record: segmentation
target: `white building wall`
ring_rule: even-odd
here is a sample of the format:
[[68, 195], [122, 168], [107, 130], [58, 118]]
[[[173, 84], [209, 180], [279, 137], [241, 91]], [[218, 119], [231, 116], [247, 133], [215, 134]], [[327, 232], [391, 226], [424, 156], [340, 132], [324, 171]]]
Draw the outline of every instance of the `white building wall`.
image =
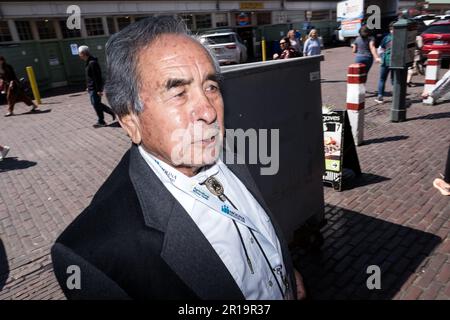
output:
[[[295, 11], [336, 10], [337, 1], [285, 1], [283, 9], [281, 0], [275, 1], [165, 1], [94, 1], [88, 2], [78, 2], [83, 16], [100, 16], [142, 14], [149, 13], [184, 13], [230, 11], [240, 11], [240, 3], [245, 2], [253, 2], [262, 3], [265, 11]], [[66, 10], [68, 6], [72, 5], [78, 1], [64, 1], [60, 2], [42, 1], [26, 2], [0, 2], [0, 12], [5, 19], [22, 17], [20, 18], [46, 18], [67, 16]], [[411, 7], [415, 5], [415, 1], [411, 0], [403, 0], [399, 2], [399, 8]], [[283, 14], [279, 13], [275, 20], [280, 20]], [[260, 11], [258, 10], [245, 10], [248, 11]]]
[[[80, 7], [82, 15], [89, 16], [118, 15], [152, 13], [176, 13], [199, 12], [232, 11], [240, 11], [240, 2], [253, 2], [251, 1], [112, 1], [108, 2], [104, 1], [83, 2], [77, 3]], [[43, 17], [48, 18], [67, 15], [66, 10], [68, 6], [73, 5], [76, 1], [53, 2], [47, 1], [30, 1], [26, 2], [0, 2], [0, 8], [4, 18], [9, 18], [28, 17], [32, 18]], [[282, 8], [282, 1], [255, 1], [263, 4], [264, 9], [259, 10], [270, 11], [293, 10], [325, 10], [330, 9], [335, 10], [336, 6], [336, 2], [331, 1], [310, 1], [284, 2], [285, 9]], [[246, 10], [249, 11], [259, 11], [257, 10]]]

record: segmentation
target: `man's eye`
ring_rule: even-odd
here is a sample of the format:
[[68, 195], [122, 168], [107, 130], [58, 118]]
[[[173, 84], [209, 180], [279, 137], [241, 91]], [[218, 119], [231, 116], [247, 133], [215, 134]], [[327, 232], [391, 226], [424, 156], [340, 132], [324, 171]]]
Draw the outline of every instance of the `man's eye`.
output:
[[184, 90], [180, 92], [176, 94], [175, 93], [175, 97], [183, 97], [185, 95], [185, 91]]
[[206, 90], [209, 92], [215, 92], [219, 89], [218, 86], [214, 85], [209, 85]]

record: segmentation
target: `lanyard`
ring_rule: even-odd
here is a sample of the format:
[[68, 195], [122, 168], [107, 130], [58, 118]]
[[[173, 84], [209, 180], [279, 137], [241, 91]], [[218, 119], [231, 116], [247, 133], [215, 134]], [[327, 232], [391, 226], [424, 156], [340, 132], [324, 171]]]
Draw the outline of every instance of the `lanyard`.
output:
[[158, 164], [158, 166], [164, 173], [170, 181], [176, 188], [193, 197], [215, 211], [257, 232], [260, 233], [253, 223], [245, 214], [221, 201], [216, 197], [211, 195], [208, 190], [197, 182], [191, 180], [182, 174], [173, 172], [175, 171], [166, 164], [156, 159], [152, 159]]
[[[242, 212], [237, 209], [230, 201], [227, 197], [222, 195], [230, 202], [231, 206], [227, 205], [222, 197], [213, 196], [207, 188], [195, 181], [190, 180], [190, 179], [182, 174], [177, 172], [167, 164], [152, 157], [155, 162], [168, 179], [176, 188], [203, 203], [214, 211], [219, 213], [230, 219], [245, 226], [249, 229], [264, 257], [280, 289], [281, 293], [284, 299], [286, 292], [282, 289], [278, 280], [277, 275], [280, 276], [287, 292], [289, 288], [287, 277], [282, 273], [281, 269], [282, 269], [278, 251], [272, 242], [267, 239], [254, 225], [250, 219]], [[260, 239], [266, 249], [269, 249], [269, 257], [273, 258], [276, 257], [275, 268], [272, 267], [266, 254], [253, 231], [255, 231], [261, 235]], [[253, 269], [246, 250], [245, 248], [248, 263], [253, 274]], [[242, 235], [236, 225], [235, 225], [242, 243], [243, 243]]]

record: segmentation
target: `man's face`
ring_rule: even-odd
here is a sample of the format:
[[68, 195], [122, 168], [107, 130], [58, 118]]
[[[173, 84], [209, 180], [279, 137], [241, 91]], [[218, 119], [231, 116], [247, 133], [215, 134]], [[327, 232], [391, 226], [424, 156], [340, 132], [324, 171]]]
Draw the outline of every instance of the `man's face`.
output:
[[215, 69], [211, 60], [204, 48], [188, 37], [176, 35], [163, 35], [150, 46], [144, 49], [141, 53], [138, 60], [138, 70], [140, 78], [140, 98], [144, 105], [143, 112], [138, 117], [141, 142], [146, 150], [185, 173], [215, 162], [221, 149], [224, 129], [223, 118], [223, 102], [216, 77]]
[[85, 53], [81, 52], [79, 54], [80, 59], [83, 59], [81, 60], [86, 61], [87, 59], [87, 55]]

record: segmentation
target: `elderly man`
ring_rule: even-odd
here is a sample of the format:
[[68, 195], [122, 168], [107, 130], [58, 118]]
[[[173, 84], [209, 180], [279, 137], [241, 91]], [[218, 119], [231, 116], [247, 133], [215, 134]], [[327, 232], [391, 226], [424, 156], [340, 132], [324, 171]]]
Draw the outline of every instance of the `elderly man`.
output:
[[98, 120], [96, 124], [93, 124], [95, 128], [107, 126], [104, 120], [104, 111], [112, 116], [113, 121], [117, 118], [111, 108], [107, 106], [101, 102], [101, 97], [103, 94], [103, 82], [100, 65], [99, 64], [97, 58], [91, 55], [88, 46], [83, 45], [78, 48], [79, 56], [82, 60], [86, 62], [85, 67], [87, 90], [89, 94], [91, 103], [95, 110], [97, 114]]
[[305, 297], [300, 274], [294, 270], [287, 246], [280, 231], [246, 167], [238, 164], [226, 165], [219, 158], [224, 130], [224, 106], [218, 83], [219, 67], [207, 49], [188, 33], [184, 24], [172, 17], [152, 17], [133, 24], [111, 37], [106, 46], [109, 78], [106, 87], [106, 96], [133, 144], [87, 208], [59, 237], [52, 249], [52, 257], [56, 276], [67, 297], [77, 299], [290, 299]]

